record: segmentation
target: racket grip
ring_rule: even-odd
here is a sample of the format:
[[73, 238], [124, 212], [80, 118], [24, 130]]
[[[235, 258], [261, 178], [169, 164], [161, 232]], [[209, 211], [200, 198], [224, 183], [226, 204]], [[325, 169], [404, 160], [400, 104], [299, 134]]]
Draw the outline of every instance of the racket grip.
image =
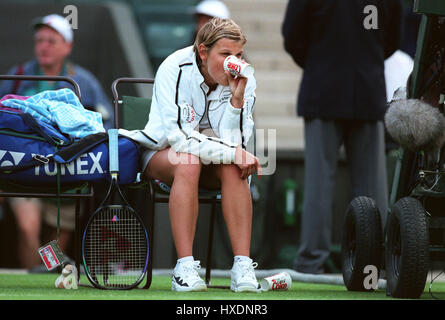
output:
[[110, 129], [108, 130], [109, 142], [109, 167], [110, 173], [117, 172], [119, 171], [119, 167], [118, 148], [118, 129]]

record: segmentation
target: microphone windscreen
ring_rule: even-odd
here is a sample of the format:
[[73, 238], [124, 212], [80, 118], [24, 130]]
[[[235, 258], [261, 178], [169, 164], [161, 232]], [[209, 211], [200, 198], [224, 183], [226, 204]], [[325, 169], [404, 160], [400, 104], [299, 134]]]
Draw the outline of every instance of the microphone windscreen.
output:
[[396, 100], [391, 102], [384, 118], [386, 128], [391, 137], [403, 147], [409, 150], [414, 151], [424, 150], [425, 151], [434, 151], [441, 148], [445, 141], [445, 118], [439, 109], [417, 99], [404, 99], [402, 100]]

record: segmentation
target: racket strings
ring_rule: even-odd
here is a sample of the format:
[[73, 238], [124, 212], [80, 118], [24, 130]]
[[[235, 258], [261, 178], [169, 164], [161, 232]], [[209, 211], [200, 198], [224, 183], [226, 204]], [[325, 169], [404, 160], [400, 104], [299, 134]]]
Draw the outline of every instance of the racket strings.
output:
[[96, 216], [89, 224], [85, 240], [85, 261], [88, 267], [90, 274], [98, 284], [104, 287], [123, 287], [130, 286], [138, 282], [145, 273], [146, 261], [148, 252], [147, 239], [144, 227], [141, 225], [134, 212], [128, 208], [119, 206], [109, 206]]

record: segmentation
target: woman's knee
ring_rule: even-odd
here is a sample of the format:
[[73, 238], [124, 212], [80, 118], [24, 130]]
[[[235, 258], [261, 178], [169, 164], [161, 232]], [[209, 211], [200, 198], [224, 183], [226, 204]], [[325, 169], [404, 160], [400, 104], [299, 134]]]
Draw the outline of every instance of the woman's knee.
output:
[[175, 163], [174, 168], [174, 179], [181, 178], [185, 179], [190, 182], [197, 183], [201, 174], [202, 164], [199, 158], [193, 155], [183, 153], [178, 155], [177, 163]]
[[201, 162], [199, 158], [193, 155], [185, 153], [176, 153], [173, 149], [169, 148], [160, 151], [155, 154], [150, 161], [144, 172], [144, 177], [147, 179], [157, 179], [171, 185], [176, 176], [183, 176], [192, 179], [195, 177], [199, 178], [199, 174], [201, 170]]
[[217, 175], [221, 182], [222, 181], [226, 180], [235, 181], [242, 181], [241, 176], [241, 174], [240, 170], [237, 165], [233, 164], [227, 164], [223, 165], [220, 165], [217, 171]]

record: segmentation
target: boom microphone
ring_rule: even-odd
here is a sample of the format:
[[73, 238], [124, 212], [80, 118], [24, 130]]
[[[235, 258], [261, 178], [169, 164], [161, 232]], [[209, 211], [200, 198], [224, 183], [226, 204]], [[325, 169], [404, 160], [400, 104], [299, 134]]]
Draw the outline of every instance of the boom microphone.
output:
[[384, 118], [386, 127], [391, 137], [403, 147], [414, 152], [422, 150], [427, 151], [434, 151], [441, 148], [445, 141], [445, 117], [438, 109], [424, 102], [417, 99], [400, 99], [391, 102]]

